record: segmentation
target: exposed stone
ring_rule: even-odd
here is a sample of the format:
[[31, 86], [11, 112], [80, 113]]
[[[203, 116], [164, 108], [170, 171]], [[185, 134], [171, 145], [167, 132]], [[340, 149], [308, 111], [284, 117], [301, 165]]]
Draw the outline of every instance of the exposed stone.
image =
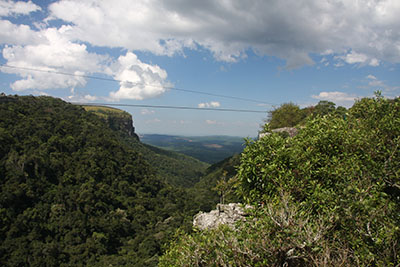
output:
[[[279, 128], [271, 130], [271, 132], [287, 132], [290, 137], [293, 137], [297, 135], [298, 131], [298, 129], [293, 127], [282, 127], [284, 128]], [[258, 138], [259, 139], [272, 133], [268, 132], [265, 132], [267, 133], [259, 133]]]
[[235, 223], [239, 221], [245, 221], [247, 214], [245, 210], [251, 208], [251, 205], [246, 205], [243, 209], [243, 204], [237, 203], [231, 203], [227, 204], [217, 204], [216, 210], [213, 210], [207, 213], [200, 212], [194, 216], [193, 226], [198, 228], [202, 230], [207, 229], [212, 229], [217, 228], [220, 224], [225, 224], [231, 227], [234, 227]]

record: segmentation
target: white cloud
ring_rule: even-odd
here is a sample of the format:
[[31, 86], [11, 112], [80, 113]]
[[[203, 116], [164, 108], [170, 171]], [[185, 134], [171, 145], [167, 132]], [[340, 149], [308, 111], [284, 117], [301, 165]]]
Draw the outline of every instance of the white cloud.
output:
[[98, 99], [98, 97], [90, 95], [91, 94], [88, 94], [84, 96], [84, 99], [87, 101], [91, 101], [89, 102], [94, 101]]
[[41, 10], [41, 8], [35, 4], [30, 1], [27, 2], [23, 1], [16, 1], [18, 2], [10, 1], [0, 0], [0, 16], [24, 15], [40, 10]]
[[161, 120], [157, 118], [154, 119], [145, 121], [146, 124], [156, 124], [161, 122]]
[[379, 60], [375, 58], [373, 58], [369, 61], [369, 65], [375, 67], [379, 66], [380, 64]]
[[200, 108], [215, 108], [220, 107], [220, 103], [217, 101], [210, 101], [212, 102], [204, 103], [199, 103], [198, 106]]
[[354, 51], [350, 51], [350, 52], [344, 55], [338, 56], [335, 57], [336, 60], [342, 60], [345, 62], [349, 64], [354, 64], [367, 65], [371, 66], [376, 67], [380, 65], [380, 61], [378, 59], [369, 57], [368, 55], [362, 53], [358, 53]]
[[334, 92], [321, 92], [317, 95], [312, 95], [311, 97], [315, 99], [322, 100], [326, 100], [334, 102], [337, 104], [343, 104], [347, 106], [351, 103], [348, 102], [354, 102], [357, 97], [355, 95], [351, 95], [347, 93], [336, 91], [332, 91]]
[[[86, 85], [86, 79], [80, 76], [82, 75], [95, 72], [101, 72], [104, 64], [108, 59], [107, 57], [88, 52], [86, 45], [72, 42], [63, 35], [69, 29], [66, 27], [61, 27], [60, 29], [50, 28], [41, 31], [37, 33], [40, 37], [40, 43], [29, 45], [21, 45], [5, 46], [2, 52], [3, 58], [7, 61], [7, 65], [15, 66], [19, 68], [3, 68], [3, 72], [13, 73], [22, 77], [24, 79], [18, 80], [11, 84], [11, 88], [16, 91], [21, 91], [29, 89], [34, 89], [41, 90], [63, 88], [74, 88]], [[49, 74], [45, 71], [70, 73], [74, 75]], [[27, 69], [38, 69], [42, 71], [31, 71]]]
[[217, 121], [215, 120], [207, 120], [209, 119], [205, 120], [206, 124], [213, 125], [217, 124]]
[[142, 109], [141, 112], [142, 115], [150, 115], [155, 114], [155, 111], [153, 110], [146, 109]]
[[[156, 65], [145, 63], [137, 58], [134, 51], [148, 51], [157, 55], [167, 55], [184, 54], [185, 49], [207, 49], [220, 61], [233, 62], [243, 59], [250, 49], [260, 56], [269, 55], [286, 60], [287, 68], [295, 68], [314, 63], [310, 55], [318, 54], [327, 57], [321, 63], [328, 65], [332, 57], [336, 68], [348, 64], [378, 66], [385, 61], [400, 63], [400, 36], [395, 29], [400, 28], [400, 1], [392, 0], [362, 0], [358, 1], [348, 0], [337, 1], [325, 0], [303, 1], [294, 0], [280, 1], [256, 1], [244, 2], [235, 0], [217, 1], [202, 1], [192, 0], [182, 1], [140, 0], [99, 1], [95, 0], [61, 0], [53, 3], [48, 7], [49, 17], [35, 30], [26, 25], [13, 23], [4, 18], [8, 16], [23, 16], [42, 9], [30, 1], [0, 1], [0, 44], [5, 44], [2, 54], [7, 64], [28, 68], [39, 68], [45, 70], [87, 75], [93, 73], [102, 73], [122, 81], [118, 90], [110, 93], [110, 100], [129, 99], [142, 99], [159, 96], [164, 93], [168, 84], [166, 71]], [[2, 71], [16, 74], [23, 78], [10, 85], [14, 90], [20, 91], [28, 89], [45, 90], [52, 88], [74, 88], [86, 85], [86, 79], [82, 77], [59, 75], [23, 70], [1, 68]], [[125, 48], [126, 54], [113, 61], [110, 56], [89, 52], [87, 45], [93, 46]], [[55, 28], [48, 28], [53, 20], [63, 20], [66, 24]], [[200, 103], [199, 106], [214, 107], [212, 103]]]
[[373, 1], [369, 0], [359, 1], [348, 0], [338, 1], [323, 0], [307, 1], [290, 0], [284, 1], [257, 1], [245, 2], [233, 0], [200, 2], [196, 0], [179, 1], [143, 0], [98, 1], [63, 0], [50, 5], [50, 19], [61, 19], [73, 25], [73, 37], [99, 46], [122, 47], [132, 51], [139, 50], [148, 51], [160, 55], [172, 55], [176, 53], [183, 53], [184, 48], [196, 49], [198, 45], [211, 51], [217, 60], [235, 62], [246, 56], [246, 52], [249, 48], [261, 55], [275, 56], [287, 60], [287, 67], [293, 68], [314, 63], [309, 54], [340, 55], [347, 64], [362, 64], [378, 66], [381, 61], [400, 62], [400, 37], [394, 29], [400, 28], [400, 2], [395, 0]]
[[170, 121], [172, 122], [170, 123], [183, 125], [187, 124], [191, 124], [193, 122], [189, 121], [183, 120], [176, 121], [178, 120], [172, 120], [174, 121]]
[[[30, 89], [41, 90], [82, 87], [86, 85], [87, 79], [82, 76], [94, 73], [101, 73], [109, 75], [116, 79], [121, 81], [119, 90], [110, 93], [110, 98], [114, 100], [127, 99], [143, 99], [158, 96], [166, 91], [165, 87], [170, 85], [166, 82], [167, 72], [156, 65], [147, 64], [140, 61], [134, 53], [128, 52], [114, 61], [108, 56], [89, 52], [85, 44], [71, 41], [72, 26], [63, 26], [58, 29], [54, 28], [46, 28], [36, 32], [26, 25], [14, 25], [8, 21], [0, 20], [0, 37], [4, 38], [4, 43], [10, 43], [3, 48], [2, 55], [8, 65], [18, 68], [1, 68], [3, 72], [16, 74], [22, 78], [11, 84], [11, 88], [15, 91], [22, 91]], [[56, 72], [69, 73], [73, 75], [63, 75], [47, 72]], [[28, 69], [34, 69], [42, 71], [33, 71]]]
[[12, 45], [12, 44], [21, 45], [30, 44], [39, 42], [41, 38], [38, 36], [36, 32], [32, 30], [29, 26], [25, 25], [17, 25], [13, 24], [7, 20], [0, 20], [0, 43]]
[[400, 89], [400, 86], [391, 86], [385, 83], [387, 82], [380, 80], [375, 76], [370, 74], [369, 75], [365, 77], [369, 80], [367, 86], [363, 87], [366, 88], [374, 88], [375, 90], [379, 90], [383, 91], [385, 95], [392, 94], [396, 91]]
[[98, 100], [99, 98], [95, 96], [88, 94], [84, 95], [78, 94], [80, 93], [75, 92], [75, 88], [72, 88], [70, 89], [71, 95], [69, 96], [65, 99], [66, 101], [77, 102], [85, 103], [88, 102], [92, 102]]
[[352, 53], [347, 54], [344, 58], [345, 62], [350, 64], [359, 63], [365, 63], [368, 59], [368, 57], [364, 54], [357, 53], [353, 51], [350, 52]]
[[119, 100], [120, 99], [132, 99], [141, 100], [146, 98], [150, 98], [158, 96], [166, 92], [166, 87], [170, 86], [167, 82], [167, 72], [163, 69], [156, 65], [146, 64], [139, 60], [135, 54], [131, 52], [127, 52], [125, 56], [120, 56], [111, 68], [115, 79], [121, 81], [119, 91], [111, 92], [110, 95], [111, 99]]

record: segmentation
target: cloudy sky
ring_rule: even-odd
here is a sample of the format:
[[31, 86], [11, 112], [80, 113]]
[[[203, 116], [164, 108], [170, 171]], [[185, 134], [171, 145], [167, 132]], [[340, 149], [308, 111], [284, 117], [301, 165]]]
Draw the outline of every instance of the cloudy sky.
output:
[[373, 95], [374, 91], [381, 90], [385, 96], [390, 98], [400, 95], [400, 0], [249, 0], [202, 0], [102, 0], [18, 1], [0, 0], [0, 71], [1, 93], [24, 95], [51, 95], [72, 102], [129, 104], [155, 106], [182, 106], [204, 109], [196, 110], [162, 109], [151, 107], [122, 107], [132, 114], [137, 132], [190, 135], [215, 135], [255, 136], [267, 113], [218, 112], [207, 110], [211, 108], [267, 111], [283, 103], [292, 102], [303, 107], [316, 104], [321, 100], [328, 100], [350, 108], [355, 99]]

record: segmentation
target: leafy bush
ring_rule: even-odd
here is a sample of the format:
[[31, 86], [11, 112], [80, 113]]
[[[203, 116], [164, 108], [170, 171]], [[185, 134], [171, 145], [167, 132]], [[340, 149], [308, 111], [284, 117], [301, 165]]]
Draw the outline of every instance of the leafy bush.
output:
[[309, 118], [304, 128], [294, 138], [284, 138], [274, 133], [255, 142], [249, 141], [241, 157], [241, 162], [238, 171], [239, 184], [238, 192], [247, 202], [259, 207], [253, 220], [238, 226], [238, 230], [220, 229], [208, 232], [200, 232], [178, 238], [161, 260], [162, 266], [170, 266], [176, 263], [202, 266], [206, 265], [237, 266], [279, 266], [286, 264], [293, 266], [345, 265], [374, 266], [395, 266], [400, 263], [400, 173], [400, 99], [391, 100], [385, 99], [378, 94], [375, 98], [360, 100], [351, 108], [346, 118], [334, 115], [329, 115], [322, 117]]
[[286, 103], [279, 106], [281, 107], [276, 108], [268, 113], [268, 117], [269, 127], [272, 129], [286, 127], [294, 127], [304, 119], [306, 115], [300, 108], [299, 106], [292, 103]]

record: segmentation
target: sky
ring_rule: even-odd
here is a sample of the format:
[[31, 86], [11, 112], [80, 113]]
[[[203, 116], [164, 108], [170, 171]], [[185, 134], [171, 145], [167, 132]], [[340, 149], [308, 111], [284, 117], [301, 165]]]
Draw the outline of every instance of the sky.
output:
[[[223, 135], [250, 137], [256, 136], [269, 111], [285, 103], [291, 102], [303, 107], [314, 105], [323, 100], [333, 101], [338, 106], [350, 107], [358, 99], [372, 96], [379, 89], [387, 98], [400, 96], [400, 0], [251, 0], [247, 1], [237, 0], [117, 0], [66, 0], [18, 1], [0, 0], [0, 91], [6, 94], [55, 96], [69, 102], [139, 105], [148, 107], [118, 106], [132, 114], [136, 132], [140, 134], [151, 133], [184, 135], [188, 136]], [[207, 108], [261, 111], [259, 113], [205, 110]], [[197, 108], [199, 110], [163, 109], [152, 106], [173, 106]]]

